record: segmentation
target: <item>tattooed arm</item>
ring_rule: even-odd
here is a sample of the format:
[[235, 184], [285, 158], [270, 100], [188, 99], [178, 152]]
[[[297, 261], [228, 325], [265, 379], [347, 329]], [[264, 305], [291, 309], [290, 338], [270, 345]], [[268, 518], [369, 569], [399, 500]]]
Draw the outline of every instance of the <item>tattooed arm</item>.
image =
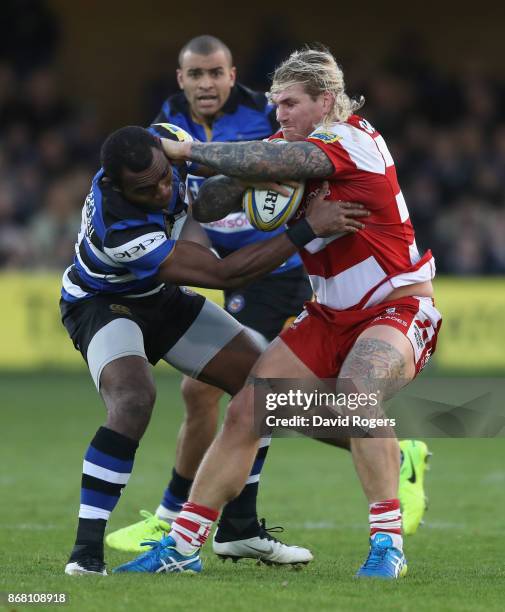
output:
[[221, 219], [232, 212], [239, 212], [242, 208], [242, 196], [245, 190], [245, 186], [238, 180], [220, 175], [207, 179], [200, 188], [198, 195], [192, 206], [192, 214], [194, 219], [200, 222], [209, 222]]
[[255, 180], [274, 180], [320, 178], [325, 178], [331, 176], [334, 170], [332, 162], [318, 146], [306, 141], [302, 141], [279, 144], [275, 143], [253, 141], [241, 143], [218, 143], [176, 142], [162, 139], [163, 147], [167, 156], [173, 160], [192, 160], [205, 165], [219, 172], [238, 178], [245, 178]]

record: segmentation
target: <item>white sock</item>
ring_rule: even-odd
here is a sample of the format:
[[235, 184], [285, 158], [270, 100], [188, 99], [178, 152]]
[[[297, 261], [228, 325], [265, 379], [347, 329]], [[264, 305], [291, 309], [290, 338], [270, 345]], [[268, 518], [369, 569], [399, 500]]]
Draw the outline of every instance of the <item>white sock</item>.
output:
[[179, 512], [173, 511], [166, 508], [160, 504], [156, 510], [155, 515], [160, 519], [169, 523], [175, 520], [179, 514]]

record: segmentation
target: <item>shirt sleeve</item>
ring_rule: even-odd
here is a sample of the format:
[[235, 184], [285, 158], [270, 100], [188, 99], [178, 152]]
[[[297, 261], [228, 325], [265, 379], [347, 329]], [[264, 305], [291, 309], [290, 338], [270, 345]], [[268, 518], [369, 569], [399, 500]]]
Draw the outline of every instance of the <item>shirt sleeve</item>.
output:
[[155, 224], [149, 225], [145, 224], [132, 227], [128, 227], [125, 222], [117, 226], [113, 226], [108, 232], [104, 241], [104, 253], [114, 261], [124, 266], [139, 279], [143, 279], [156, 275], [162, 262], [172, 253], [175, 246], [175, 241], [168, 238], [166, 232]]
[[166, 99], [163, 103], [161, 108], [158, 114], [152, 122], [152, 124], [156, 124], [165, 123], [170, 121], [170, 112], [171, 112], [169, 99]]
[[339, 123], [327, 127], [321, 126], [315, 129], [306, 140], [318, 146], [327, 156], [333, 164], [334, 172], [329, 178], [354, 178], [360, 173], [364, 172], [384, 175], [386, 171], [386, 157], [390, 156], [385, 143], [381, 152], [381, 140], [376, 133], [372, 134], [367, 130], [343, 123]]
[[306, 140], [316, 145], [325, 153], [332, 163], [334, 168], [334, 173], [327, 178], [337, 178], [355, 172], [356, 166], [350, 160], [348, 155], [339, 142], [342, 138], [330, 132], [321, 132], [313, 132]]

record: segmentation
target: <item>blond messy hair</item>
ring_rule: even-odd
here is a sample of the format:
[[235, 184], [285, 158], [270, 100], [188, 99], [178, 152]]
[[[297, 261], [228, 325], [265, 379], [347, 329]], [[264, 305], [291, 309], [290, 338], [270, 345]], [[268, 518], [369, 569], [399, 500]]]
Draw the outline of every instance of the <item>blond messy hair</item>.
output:
[[303, 85], [305, 90], [314, 100], [324, 92], [330, 92], [334, 97], [334, 104], [332, 109], [323, 120], [325, 124], [337, 121], [345, 121], [364, 104], [365, 100], [363, 96], [358, 99], [352, 99], [345, 92], [345, 87], [343, 71], [339, 66], [330, 51], [324, 48], [320, 49], [307, 48], [293, 52], [273, 73], [272, 85], [269, 94], [270, 98], [291, 86], [298, 84]]

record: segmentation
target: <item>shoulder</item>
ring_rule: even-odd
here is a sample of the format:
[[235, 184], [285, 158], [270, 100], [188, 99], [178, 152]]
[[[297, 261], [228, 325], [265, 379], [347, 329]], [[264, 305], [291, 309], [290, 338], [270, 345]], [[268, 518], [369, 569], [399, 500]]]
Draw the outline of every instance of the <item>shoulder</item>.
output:
[[268, 112], [269, 108], [268, 100], [266, 94], [262, 92], [255, 91], [238, 82], [233, 88], [229, 100], [231, 105], [236, 106], [240, 105], [262, 113]]
[[228, 100], [222, 109], [223, 115], [221, 122], [226, 122], [228, 134], [227, 140], [255, 140], [267, 137], [278, 129], [274, 106], [269, 103], [265, 93], [254, 91], [241, 84], [236, 84], [233, 89]]
[[358, 169], [380, 174], [384, 174], [386, 167], [392, 164], [391, 157], [382, 138], [375, 128], [365, 119], [357, 115], [352, 115], [347, 121], [331, 123], [319, 126], [308, 136], [307, 140], [316, 144], [326, 152], [339, 157], [342, 163], [346, 160]]
[[380, 134], [372, 124], [366, 119], [358, 115], [351, 115], [346, 121], [336, 122], [318, 126], [311, 134], [308, 138], [319, 138], [322, 140], [346, 141], [351, 139], [355, 140], [358, 139], [362, 142], [382, 138]]
[[237, 83], [233, 88], [229, 98], [222, 110], [224, 114], [229, 116], [231, 121], [235, 118], [239, 118], [243, 121], [252, 120], [259, 124], [263, 124], [270, 134], [277, 130], [278, 126], [275, 115], [275, 107], [268, 100], [267, 95], [263, 92], [255, 91], [239, 83]]
[[169, 97], [163, 103], [159, 113], [154, 122], [155, 123], [166, 121], [174, 121], [175, 117], [180, 116], [189, 116], [189, 105], [183, 91], [181, 91]]

